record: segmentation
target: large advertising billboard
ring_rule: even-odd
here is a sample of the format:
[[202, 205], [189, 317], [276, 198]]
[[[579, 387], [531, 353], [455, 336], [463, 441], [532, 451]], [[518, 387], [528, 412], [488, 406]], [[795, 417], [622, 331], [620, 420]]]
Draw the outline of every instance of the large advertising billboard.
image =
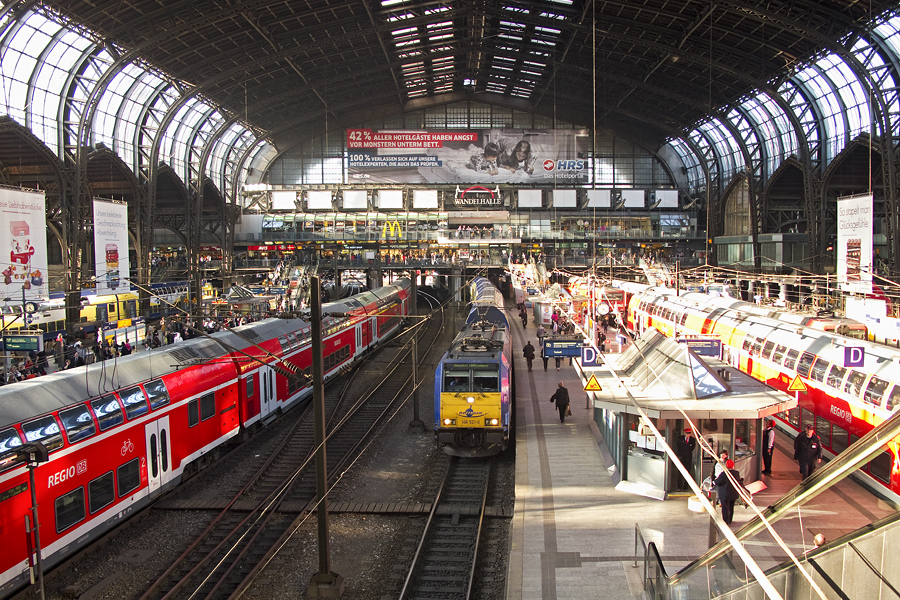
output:
[[96, 199], [93, 203], [96, 294], [102, 295], [126, 292], [130, 290], [128, 227], [127, 205]]
[[3, 278], [0, 288], [0, 299], [7, 298], [14, 303], [26, 300], [36, 300], [48, 297], [48, 264], [46, 234], [45, 197], [43, 193], [13, 189], [0, 188], [0, 248], [8, 249], [8, 254], [4, 253], [0, 266]]
[[349, 183], [473, 183], [490, 184], [505, 183], [528, 184], [584, 184], [589, 182], [590, 161], [586, 157], [589, 150], [588, 130], [481, 129], [464, 131], [440, 131], [348, 129], [347, 136]]
[[837, 203], [838, 212], [837, 221], [837, 277], [842, 290], [862, 294], [872, 294], [873, 242], [873, 195], [868, 195], [838, 198]]

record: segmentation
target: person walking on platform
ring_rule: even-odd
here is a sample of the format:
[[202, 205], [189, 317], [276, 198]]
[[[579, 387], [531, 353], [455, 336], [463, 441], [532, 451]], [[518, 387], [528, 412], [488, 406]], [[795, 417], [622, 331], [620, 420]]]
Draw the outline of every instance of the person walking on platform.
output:
[[544, 348], [542, 344], [540, 354], [543, 364], [545, 373], [548, 369], [548, 367], [549, 357], [546, 353]]
[[539, 342], [540, 345], [543, 346], [543, 340], [546, 336], [546, 331], [542, 324], [539, 324], [537, 331], [537, 335]]
[[812, 424], [807, 424], [805, 430], [805, 434], [801, 434], [795, 439], [794, 450], [794, 459], [798, 461], [802, 481], [810, 476], [818, 463], [822, 461], [822, 450], [820, 438], [815, 432]]
[[[717, 496], [722, 508], [722, 517], [725, 523], [731, 525], [733, 518], [735, 501], [739, 498], [739, 494], [732, 481], [728, 477], [725, 470], [717, 476], [714, 482], [716, 484]], [[725, 465], [727, 470], [733, 477], [735, 481], [740, 481], [740, 475], [738, 471], [734, 469], [735, 461], [728, 459]]]
[[532, 371], [532, 363], [535, 356], [535, 350], [529, 339], [526, 345], [523, 349], [523, 355], [526, 359], [528, 368], [528, 371]]
[[562, 381], [559, 381], [557, 389], [550, 399], [550, 401], [556, 403], [556, 407], [559, 412], [560, 418], [560, 422], [563, 423], [567, 414], [569, 406], [569, 394]]
[[762, 470], [762, 474], [771, 475], [772, 460], [775, 442], [775, 430], [774, 421], [770, 419], [766, 421], [766, 427], [763, 433], [763, 455], [764, 469]]
[[524, 307], [519, 311], [519, 316], [522, 320], [523, 328], [527, 326], [527, 312]]

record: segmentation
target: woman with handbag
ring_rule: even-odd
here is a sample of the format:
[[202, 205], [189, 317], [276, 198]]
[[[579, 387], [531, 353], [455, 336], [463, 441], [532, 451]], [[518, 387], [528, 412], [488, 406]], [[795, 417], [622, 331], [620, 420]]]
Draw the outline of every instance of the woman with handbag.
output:
[[560, 423], [564, 422], [566, 416], [572, 414], [569, 410], [569, 394], [562, 381], [559, 381], [557, 390], [551, 397], [550, 401], [556, 403], [556, 407], [559, 412], [560, 418]]

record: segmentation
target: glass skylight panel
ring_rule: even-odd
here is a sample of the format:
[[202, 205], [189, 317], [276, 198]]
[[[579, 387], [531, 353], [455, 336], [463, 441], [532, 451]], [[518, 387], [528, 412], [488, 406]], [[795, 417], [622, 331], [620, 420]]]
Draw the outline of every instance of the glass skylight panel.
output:
[[382, 0], [381, 4], [383, 8], [384, 7], [389, 7], [407, 3], [411, 3], [411, 0]]
[[875, 27], [874, 30], [890, 48], [895, 56], [900, 56], [900, 16], [894, 16], [889, 20]]
[[539, 17], [559, 20], [566, 20], [566, 16], [554, 13], [546, 12], [540, 12]]
[[425, 10], [424, 13], [427, 16], [440, 13], [449, 11], [451, 9], [446, 6], [439, 6], [441, 7], [430, 8]]
[[501, 10], [522, 14], [528, 14], [528, 10], [522, 7], [516, 6], [504, 5]]
[[822, 74], [817, 66], [811, 66], [794, 75], [796, 79], [803, 83], [812, 95], [825, 125], [824, 138], [827, 142], [826, 162], [830, 162], [843, 147], [847, 140], [840, 100], [832, 88], [828, 79]]
[[544, 34], [548, 34], [558, 36], [561, 32], [561, 30], [553, 28], [544, 27], [535, 27], [535, 31]]
[[870, 131], [870, 109], [868, 99], [862, 85], [851, 68], [838, 55], [830, 55], [822, 59], [819, 64], [828, 66], [825, 71], [825, 75], [829, 77], [835, 84], [846, 111], [849, 129], [849, 137], [854, 137], [864, 131]]
[[400, 21], [412, 18], [416, 15], [409, 13], [403, 13], [401, 14], [390, 15], [387, 19], [388, 23]]
[[573, 5], [573, 0], [547, 0], [547, 1], [562, 5], [569, 6]]
[[721, 162], [723, 171], [721, 175], [725, 177], [731, 176], [744, 166], [743, 156], [740, 151], [740, 146], [727, 129], [717, 120], [713, 120], [699, 126], [699, 128], [712, 138], [714, 147]]

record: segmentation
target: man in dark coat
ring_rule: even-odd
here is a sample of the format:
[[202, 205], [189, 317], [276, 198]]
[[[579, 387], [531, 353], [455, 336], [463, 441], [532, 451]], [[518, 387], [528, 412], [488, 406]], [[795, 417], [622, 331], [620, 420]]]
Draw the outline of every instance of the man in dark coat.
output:
[[532, 363], [535, 357], [535, 350], [529, 339], [526, 345], [523, 349], [523, 355], [526, 359], [528, 368], [528, 371], [532, 371]]
[[556, 403], [556, 407], [559, 412], [560, 418], [560, 423], [564, 422], [569, 403], [569, 394], [562, 381], [559, 381], [557, 390], [551, 397], [550, 401]]
[[812, 424], [807, 424], [805, 430], [805, 434], [801, 433], [795, 440], [794, 449], [794, 459], [798, 461], [800, 469], [801, 479], [806, 479], [811, 475], [817, 464], [821, 462], [822, 456], [822, 450], [820, 438], [815, 432]]
[[770, 419], [766, 421], [766, 427], [763, 433], [763, 457], [764, 469], [762, 470], [762, 474], [771, 475], [772, 463], [772, 459], [774, 450], [775, 438], [775, 430], [774, 421]]
[[[696, 440], [693, 438], [691, 429], [685, 429], [684, 433], [677, 439], [676, 452], [679, 460], [689, 472], [693, 474], [693, 458], [696, 447]], [[686, 488], [688, 483], [684, 480], [683, 484]]]
[[[739, 498], [739, 494], [733, 483], [727, 476], [726, 472], [724, 471], [718, 475], [714, 481], [717, 493], [717, 498], [722, 508], [722, 516], [725, 523], [730, 525], [733, 519], [735, 501]], [[740, 481], [740, 475], [738, 471], [734, 469], [735, 461], [728, 459], [725, 464], [727, 472], [731, 474], [735, 481]]]
[[519, 311], [519, 316], [522, 321], [523, 327], [527, 327], [527, 312], [524, 307]]

